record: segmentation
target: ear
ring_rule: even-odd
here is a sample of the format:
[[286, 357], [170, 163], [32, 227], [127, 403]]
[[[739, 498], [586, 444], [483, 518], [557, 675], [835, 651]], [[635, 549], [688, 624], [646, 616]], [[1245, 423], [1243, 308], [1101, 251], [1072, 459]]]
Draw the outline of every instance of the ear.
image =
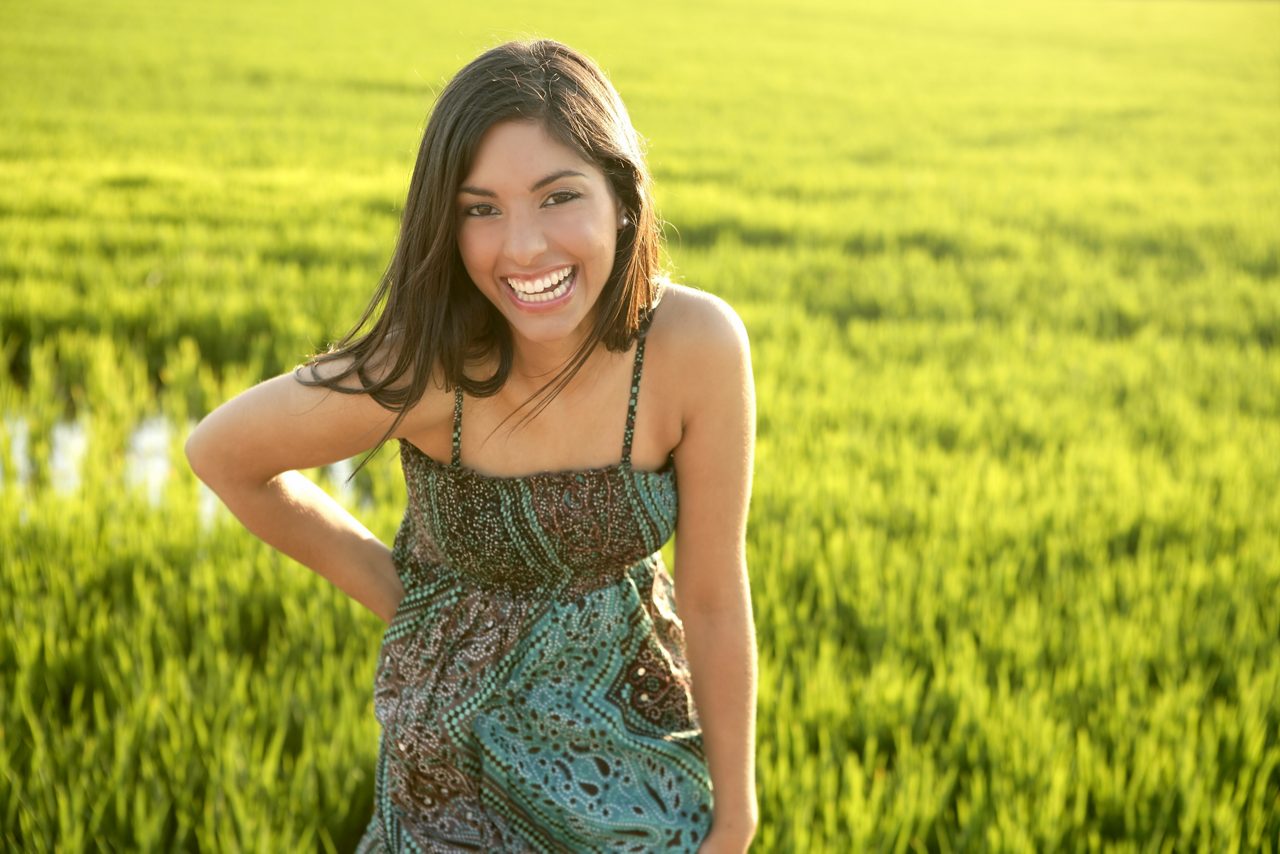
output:
[[610, 183], [609, 188], [609, 193], [614, 203], [617, 215], [617, 230], [621, 231], [630, 225], [630, 219], [621, 199]]

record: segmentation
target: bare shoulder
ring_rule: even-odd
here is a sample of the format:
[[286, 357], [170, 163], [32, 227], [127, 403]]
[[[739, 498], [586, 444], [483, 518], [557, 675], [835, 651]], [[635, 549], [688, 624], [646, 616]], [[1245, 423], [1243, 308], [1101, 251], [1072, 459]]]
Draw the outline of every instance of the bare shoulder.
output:
[[668, 283], [653, 322], [650, 334], [667, 346], [677, 348], [689, 355], [700, 353], [713, 358], [718, 354], [725, 355], [722, 351], [739, 352], [749, 349], [745, 326], [736, 311], [723, 298], [684, 284]]
[[750, 411], [755, 404], [749, 343], [745, 326], [736, 311], [719, 296], [685, 285], [668, 283], [648, 333], [647, 366], [652, 351], [667, 415], [668, 435], [678, 437], [676, 444], [682, 444], [691, 426], [701, 422], [709, 423]]
[[690, 381], [697, 381], [699, 373], [710, 372], [702, 379], [713, 380], [727, 370], [736, 372], [741, 366], [749, 364], [749, 342], [746, 328], [736, 311], [723, 299], [713, 294], [683, 284], [667, 283], [649, 335], [654, 344], [670, 354]]
[[[362, 362], [358, 375], [350, 370], [355, 360], [350, 353], [327, 352], [316, 355], [295, 370], [296, 375], [305, 380], [322, 382], [326, 385], [335, 384], [343, 390], [360, 391], [369, 384], [381, 382], [389, 376], [401, 355], [402, 333], [394, 331], [387, 335], [378, 347]], [[408, 372], [393, 380], [390, 387], [396, 390], [410, 385], [412, 377]], [[433, 372], [429, 386], [443, 386], [441, 373], [438, 369]]]
[[[400, 335], [392, 333], [380, 348], [361, 364], [358, 372], [352, 370], [355, 361], [351, 355], [330, 356], [322, 355], [296, 368], [295, 377], [303, 384], [345, 392], [366, 407], [389, 408], [364, 392], [370, 385], [382, 382], [390, 376], [400, 354]], [[438, 364], [433, 366], [420, 398], [408, 408], [393, 434], [396, 439], [432, 428], [437, 422], [452, 418], [453, 393], [446, 391], [443, 370]], [[393, 394], [406, 392], [414, 383], [413, 369], [411, 365], [405, 372], [391, 380], [386, 390]]]

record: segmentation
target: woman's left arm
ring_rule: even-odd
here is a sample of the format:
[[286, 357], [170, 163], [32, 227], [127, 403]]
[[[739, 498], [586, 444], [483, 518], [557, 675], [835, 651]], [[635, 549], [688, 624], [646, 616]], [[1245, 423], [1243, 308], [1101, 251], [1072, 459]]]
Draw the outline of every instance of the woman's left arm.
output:
[[720, 300], [709, 296], [698, 299], [689, 315], [694, 334], [687, 337], [685, 416], [682, 438], [676, 450], [679, 498], [675, 559], [676, 603], [684, 627], [693, 693], [714, 791], [713, 824], [700, 852], [745, 852], [758, 824], [755, 776], [756, 645], [745, 550], [746, 521], [751, 489], [755, 433], [755, 399], [746, 328], [733, 310]]

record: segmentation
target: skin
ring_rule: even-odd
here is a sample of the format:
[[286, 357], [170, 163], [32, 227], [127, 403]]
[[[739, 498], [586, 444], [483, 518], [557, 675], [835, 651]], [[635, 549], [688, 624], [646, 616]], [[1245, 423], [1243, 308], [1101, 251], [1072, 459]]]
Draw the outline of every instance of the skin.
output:
[[[518, 414], [498, 430], [498, 424], [555, 372], [581, 342], [612, 263], [621, 212], [602, 172], [530, 122], [496, 124], [484, 138], [458, 200], [460, 254], [473, 281], [506, 317], [512, 328], [516, 359], [509, 383], [490, 399], [466, 398], [462, 440], [463, 466], [500, 476], [613, 465], [619, 459], [634, 350], [621, 355], [598, 347], [576, 378], [535, 420], [513, 430]], [[712, 830], [699, 850], [706, 854], [746, 851], [758, 823], [754, 773], [756, 654], [745, 552], [745, 536], [754, 446], [755, 402], [747, 335], [741, 320], [723, 300], [691, 288], [669, 285], [651, 323], [631, 454], [634, 468], [657, 470], [674, 454], [679, 494], [675, 582], [694, 694], [716, 797]], [[290, 373], [265, 381], [218, 408], [197, 427], [186, 444], [191, 467], [256, 536], [322, 575], [388, 623], [404, 593], [386, 545], [299, 471], [359, 455], [376, 445], [394, 417], [366, 395], [342, 395], [302, 385]], [[394, 433], [439, 460], [450, 456], [453, 398], [437, 376]], [[575, 293], [552, 311], [527, 312], [511, 301], [502, 278], [565, 267], [575, 266]], [[479, 364], [475, 376], [487, 375], [492, 366]]]
[[[516, 345], [516, 370], [527, 377], [553, 373], [585, 338], [596, 304], [612, 267], [623, 211], [602, 172], [571, 149], [553, 139], [539, 123], [512, 121], [496, 124], [482, 138], [469, 173], [458, 194], [459, 251], [472, 282], [509, 322]], [[508, 276], [526, 280], [570, 265], [575, 269], [574, 286], [566, 302], [553, 308], [516, 302], [505, 280]]]

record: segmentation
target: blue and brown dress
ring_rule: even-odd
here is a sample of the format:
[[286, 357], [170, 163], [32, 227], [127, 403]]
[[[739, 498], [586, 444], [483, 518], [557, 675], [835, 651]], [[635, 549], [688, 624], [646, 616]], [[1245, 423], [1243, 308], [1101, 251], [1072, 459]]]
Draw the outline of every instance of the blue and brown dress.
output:
[[639, 330], [620, 463], [606, 467], [507, 477], [485, 475], [460, 465], [461, 389], [455, 392], [452, 462], [447, 466], [402, 440], [401, 458], [409, 503], [392, 554], [407, 592], [383, 638], [375, 683], [375, 711], [382, 728], [373, 817], [358, 850], [432, 852], [697, 851], [711, 823], [712, 794], [670, 576], [658, 551], [675, 529], [677, 502], [674, 459], [657, 472], [633, 469], [630, 458], [648, 319]]

